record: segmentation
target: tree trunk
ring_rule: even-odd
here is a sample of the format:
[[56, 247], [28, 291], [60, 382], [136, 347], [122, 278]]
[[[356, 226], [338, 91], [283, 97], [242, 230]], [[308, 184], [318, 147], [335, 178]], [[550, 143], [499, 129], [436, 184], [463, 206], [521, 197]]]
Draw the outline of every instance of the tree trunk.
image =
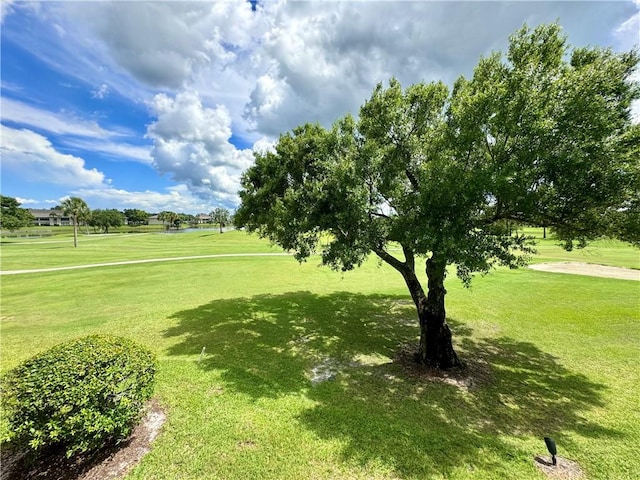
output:
[[77, 247], [77, 219], [76, 221], [75, 217], [72, 217], [73, 228], [74, 238], [74, 247]]
[[434, 255], [426, 261], [426, 270], [428, 281], [428, 294], [425, 295], [423, 288], [415, 273], [415, 264], [413, 251], [403, 246], [405, 262], [398, 260], [383, 249], [374, 249], [375, 253], [382, 259], [402, 274], [417, 310], [420, 328], [420, 340], [419, 349], [415, 357], [417, 362], [441, 369], [448, 369], [462, 365], [453, 348], [451, 331], [445, 320], [445, 294], [444, 281], [446, 274], [446, 260], [441, 259]]
[[426, 261], [426, 270], [428, 281], [428, 293], [425, 301], [416, 305], [420, 324], [420, 343], [417, 358], [418, 362], [442, 369], [448, 369], [462, 365], [453, 348], [451, 331], [446, 321], [445, 306], [445, 299], [446, 291], [444, 285], [446, 262], [433, 256]]

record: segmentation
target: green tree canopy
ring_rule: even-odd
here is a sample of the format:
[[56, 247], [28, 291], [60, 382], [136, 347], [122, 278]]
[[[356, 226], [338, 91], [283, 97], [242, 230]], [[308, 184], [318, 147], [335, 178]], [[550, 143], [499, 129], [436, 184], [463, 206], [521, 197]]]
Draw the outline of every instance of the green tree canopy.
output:
[[149, 215], [146, 211], [138, 209], [126, 209], [122, 212], [126, 218], [129, 225], [135, 226], [144, 225], [148, 223], [148, 219]]
[[92, 211], [87, 223], [93, 227], [97, 227], [107, 234], [110, 227], [118, 227], [123, 225], [125, 217], [123, 213], [115, 209], [97, 209]]
[[33, 225], [35, 218], [27, 209], [20, 208], [20, 204], [15, 198], [2, 195], [0, 195], [1, 208], [0, 223], [0, 228], [13, 231]]
[[195, 215], [191, 214], [179, 213], [181, 214], [178, 214], [181, 224], [183, 223], [194, 224], [198, 221]]
[[[387, 87], [378, 85], [356, 119], [348, 115], [336, 122], [330, 131], [309, 123], [281, 136], [273, 152], [255, 153], [255, 165], [244, 173], [235, 223], [269, 238], [303, 260], [317, 251], [320, 236], [329, 232], [329, 244], [322, 246], [322, 263], [344, 271], [360, 265], [371, 252], [396, 269], [404, 278], [417, 310], [421, 335], [417, 360], [443, 369], [460, 365], [446, 320], [444, 281], [448, 265], [455, 264], [457, 275], [468, 285], [474, 272], [485, 273], [498, 264], [515, 268], [524, 265], [532, 251], [530, 239], [509, 233], [503, 222], [510, 220], [553, 227], [568, 249], [603, 234], [638, 240], [629, 220], [638, 203], [637, 129], [630, 121], [630, 103], [640, 96], [639, 88], [630, 78], [639, 60], [636, 52], [618, 53], [599, 48], [569, 50], [557, 24], [530, 29], [525, 27], [512, 36], [506, 56], [499, 53], [481, 59], [471, 79], [459, 78], [450, 92], [443, 83], [417, 84], [404, 89], [393, 78]], [[416, 262], [423, 258], [427, 279], [426, 293], [416, 273]], [[399, 245], [404, 255], [395, 255], [392, 248]]]

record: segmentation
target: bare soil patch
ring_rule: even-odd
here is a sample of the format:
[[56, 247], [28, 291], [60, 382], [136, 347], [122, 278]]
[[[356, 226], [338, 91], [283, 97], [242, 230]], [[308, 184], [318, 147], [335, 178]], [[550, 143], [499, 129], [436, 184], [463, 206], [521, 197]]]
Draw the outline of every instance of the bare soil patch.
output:
[[23, 452], [2, 451], [0, 460], [1, 466], [0, 480], [105, 480], [121, 479], [150, 451], [152, 443], [158, 435], [166, 419], [166, 414], [157, 401], [151, 400], [145, 407], [146, 412], [142, 420], [126, 440], [114, 445], [108, 445], [96, 452], [86, 455], [80, 455], [67, 459], [62, 449], [53, 449], [44, 453], [35, 461], [30, 461]]
[[418, 350], [418, 345], [412, 343], [401, 346], [397, 351], [393, 360], [396, 364], [400, 365], [407, 376], [414, 379], [418, 379], [433, 382], [440, 382], [455, 386], [461, 390], [467, 391], [490, 382], [492, 378], [491, 368], [488, 362], [479, 357], [466, 361], [462, 367], [445, 370], [436, 369], [431, 367], [420, 364], [415, 361], [415, 354]]
[[557, 461], [557, 465], [553, 465], [550, 457], [544, 457], [536, 456], [534, 460], [535, 465], [550, 479], [565, 480], [577, 480], [583, 478], [583, 471], [576, 462], [562, 457], [556, 456]]
[[545, 263], [528, 265], [530, 269], [547, 272], [573, 274], [610, 278], [640, 281], [640, 270], [620, 267], [616, 267], [580, 262], [554, 262], [550, 263]]

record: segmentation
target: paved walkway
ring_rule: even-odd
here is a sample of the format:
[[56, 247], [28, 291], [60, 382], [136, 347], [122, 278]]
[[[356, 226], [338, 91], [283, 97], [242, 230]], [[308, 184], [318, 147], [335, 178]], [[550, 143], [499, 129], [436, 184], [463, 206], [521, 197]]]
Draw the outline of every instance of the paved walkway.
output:
[[100, 267], [122, 265], [150, 263], [187, 260], [215, 258], [240, 257], [249, 257], [288, 256], [292, 256], [287, 253], [240, 253], [236, 254], [218, 254], [191, 256], [147, 259], [103, 263], [83, 265], [68, 266], [21, 270], [16, 270], [0, 271], [0, 275], [10, 275], [36, 273], [82, 269]]
[[[548, 272], [573, 274], [640, 281], [640, 270], [618, 267], [607, 266], [578, 262], [554, 262], [528, 265], [530, 269]], [[239, 253], [235, 254], [217, 254], [177, 257], [147, 259], [69, 266], [34, 269], [0, 271], [0, 275], [12, 275], [83, 269], [90, 268], [123, 265], [202, 259], [237, 257], [258, 257], [281, 256], [292, 256], [288, 253]]]

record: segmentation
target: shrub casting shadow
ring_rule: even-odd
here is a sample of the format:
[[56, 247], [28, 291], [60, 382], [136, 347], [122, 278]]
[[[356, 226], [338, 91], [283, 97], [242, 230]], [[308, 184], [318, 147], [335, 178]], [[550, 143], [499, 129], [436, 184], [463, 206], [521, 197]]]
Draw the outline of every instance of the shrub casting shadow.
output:
[[[471, 329], [450, 319], [456, 345], [465, 360], [487, 362], [491, 371], [490, 378], [467, 390], [451, 385], [407, 374], [406, 367], [383, 359], [392, 359], [399, 346], [415, 339], [419, 332], [413, 306], [403, 297], [352, 294], [343, 292], [320, 296], [305, 291], [279, 295], [262, 295], [249, 298], [221, 300], [172, 315], [179, 323], [165, 332], [166, 337], [179, 337], [180, 341], [169, 350], [169, 355], [198, 355], [205, 346], [207, 354], [200, 363], [201, 368], [219, 370], [227, 386], [255, 398], [302, 392], [315, 401], [315, 406], [301, 414], [299, 422], [322, 438], [339, 439], [343, 445], [343, 460], [349, 464], [364, 465], [382, 462], [403, 478], [447, 475], [455, 469], [480, 469], [508, 477], [508, 463], [503, 465], [496, 457], [521, 457], [529, 462], [537, 452], [515, 451], [508, 437], [553, 435], [567, 446], [570, 431], [583, 436], [615, 437], [621, 434], [586, 422], [581, 414], [595, 407], [604, 405], [603, 394], [605, 387], [566, 369], [552, 356], [538, 349], [535, 345], [505, 337], [493, 339], [471, 339]], [[313, 381], [314, 370], [320, 366], [331, 371], [320, 382]], [[381, 362], [357, 362], [357, 358], [379, 358]]]

